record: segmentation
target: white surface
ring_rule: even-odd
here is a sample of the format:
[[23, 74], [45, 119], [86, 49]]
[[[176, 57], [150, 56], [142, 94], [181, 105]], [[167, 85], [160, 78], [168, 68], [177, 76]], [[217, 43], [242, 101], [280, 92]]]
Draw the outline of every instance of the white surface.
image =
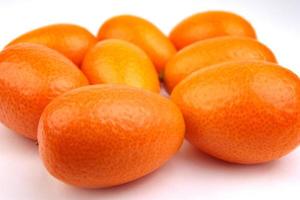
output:
[[[15, 134], [0, 125], [0, 200], [12, 200], [60, 200], [103, 199], [107, 200], [116, 199], [144, 199], [182, 199], [240, 199], [300, 199], [300, 148], [287, 156], [277, 161], [262, 165], [246, 166], [230, 164], [216, 160], [203, 154], [196, 150], [186, 142], [179, 153], [164, 166], [155, 172], [137, 181], [114, 188], [101, 190], [85, 190], [66, 185], [51, 177], [44, 168], [38, 156], [37, 146], [33, 142]], [[113, 15], [127, 13], [141, 16], [153, 22], [166, 33], [178, 22], [185, 17], [197, 12], [208, 10], [226, 10], [235, 12], [247, 18], [254, 26], [260, 41], [269, 46], [275, 53], [280, 63], [300, 75], [300, 31], [299, 18], [300, 1], [294, 0], [281, 1], [277, 0], [227, 1], [214, 0], [154, 1], [129, 0], [93, 1], [66, 1], [62, 2], [58, 0], [47, 1], [29, 0], [0, 0], [0, 49], [18, 35], [34, 28], [52, 23], [63, 22], [75, 23], [86, 27], [95, 34], [102, 22]]]

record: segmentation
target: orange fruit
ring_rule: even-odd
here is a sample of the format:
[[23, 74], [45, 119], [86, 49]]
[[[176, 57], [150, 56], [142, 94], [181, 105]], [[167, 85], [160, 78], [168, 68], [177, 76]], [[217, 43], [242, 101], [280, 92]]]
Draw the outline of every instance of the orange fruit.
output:
[[123, 40], [113, 39], [108, 39], [98, 43], [92, 48], [88, 51], [86, 55], [81, 68], [83, 72], [87, 77], [92, 84], [106, 83], [110, 83], [125, 84], [136, 87], [145, 89], [156, 92], [160, 92], [159, 80], [154, 66], [148, 56], [138, 47], [133, 44]]
[[250, 60], [263, 60], [272, 62], [276, 62], [275, 56], [273, 54], [266, 46], [253, 39], [242, 37], [229, 36], [225, 36], [206, 40], [197, 42], [183, 49], [170, 59], [166, 66], [164, 78], [166, 85], [170, 92], [180, 81], [193, 72], [201, 68], [227, 61]]
[[247, 37], [256, 38], [255, 30], [253, 28], [250, 23], [240, 16], [233, 13], [221, 11], [211, 11], [195, 14], [185, 19], [176, 26], [170, 33], [169, 37], [177, 49], [180, 49], [197, 41], [211, 38], [216, 37], [229, 35], [236, 36], [243, 36]]
[[176, 86], [171, 96], [172, 100], [179, 106], [184, 116], [186, 124], [186, 137], [192, 144], [204, 152], [220, 159], [231, 162], [246, 164], [252, 164], [265, 162], [277, 159], [285, 155], [291, 151], [299, 144], [300, 134], [300, 81], [298, 77], [290, 71], [276, 64], [266, 62], [244, 61], [230, 62], [217, 65], [206, 68], [193, 73]]
[[172, 55], [176, 53], [175, 47], [173, 45], [165, 35], [154, 25], [148, 21], [144, 19], [135, 16], [125, 15], [120, 15], [122, 16], [117, 16], [110, 19], [105, 22], [100, 29], [98, 35], [98, 39], [101, 40], [112, 38], [126, 40], [135, 44], [144, 50], [148, 55], [156, 67], [158, 72], [162, 72], [166, 63]]
[[102, 188], [122, 184], [139, 178], [158, 168], [177, 152], [183, 141], [184, 133], [184, 123], [182, 115], [176, 105], [169, 100], [155, 93], [140, 89], [123, 85], [104, 84], [79, 88], [64, 94], [54, 100], [47, 106], [42, 115], [39, 123], [38, 138], [40, 154], [47, 169], [52, 175], [66, 183], [81, 187], [94, 188]]
[[97, 41], [96, 37], [92, 35], [89, 31], [82, 27], [76, 25], [68, 24], [55, 24], [36, 29], [22, 35], [17, 38], [8, 44], [8, 46], [19, 43], [35, 43], [44, 45], [48, 47], [56, 50], [63, 54], [71, 60], [77, 65], [80, 66], [85, 54], [88, 49], [94, 45]]
[[10, 46], [3, 50], [0, 54], [0, 121], [8, 127], [18, 133], [32, 139], [36, 139], [37, 133], [37, 127], [40, 116], [45, 106], [55, 97], [69, 90], [88, 84], [87, 80], [80, 70], [69, 60], [59, 53], [54, 50], [38, 44], [23, 43]]

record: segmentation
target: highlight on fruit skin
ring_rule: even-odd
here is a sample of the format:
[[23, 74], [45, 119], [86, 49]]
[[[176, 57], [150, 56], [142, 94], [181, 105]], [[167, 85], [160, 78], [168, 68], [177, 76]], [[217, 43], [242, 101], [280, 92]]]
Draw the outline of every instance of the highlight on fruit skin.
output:
[[277, 159], [289, 153], [299, 145], [300, 131], [300, 80], [294, 73], [276, 64], [267, 62], [243, 61], [237, 62], [229, 62], [202, 69], [195, 72], [186, 78], [176, 86], [171, 95], [171, 99], [179, 106], [184, 116], [186, 124], [186, 137], [190, 143], [202, 151], [212, 156], [229, 162], [245, 164], [253, 164], [266, 162]]
[[152, 62], [145, 52], [135, 45], [131, 43], [124, 40], [114, 39], [107, 39], [99, 42], [93, 47], [88, 51], [83, 62], [81, 69], [86, 76], [92, 84], [107, 83], [124, 84], [148, 90], [155, 92], [160, 92], [160, 85], [157, 73], [154, 66]]
[[254, 39], [244, 37], [230, 36], [225, 36], [223, 37], [213, 38], [197, 42], [186, 47], [180, 51], [170, 59], [166, 66], [164, 74], [164, 80], [166, 84], [167, 89], [170, 91], [182, 80], [190, 74], [195, 71], [199, 69], [207, 67], [211, 65], [218, 64], [224, 62], [231, 61], [250, 60], [261, 60], [265, 61], [276, 62], [276, 58], [272, 52], [268, 47]]
[[53, 176], [66, 183], [81, 187], [92, 188], [102, 188], [118, 185], [132, 181], [148, 174], [161, 166], [177, 152], [183, 142], [185, 125], [179, 108], [170, 100], [152, 92], [124, 85], [101, 84], [79, 88], [62, 95], [52, 101], [45, 109], [39, 122], [38, 135], [39, 149], [41, 157], [47, 169]]
[[177, 49], [181, 49], [197, 41], [203, 40], [211, 38], [230, 35], [233, 36], [241, 36], [253, 38], [256, 38], [256, 34], [254, 29], [250, 23], [245, 19], [238, 15], [230, 12], [220, 11], [209, 11], [195, 14], [185, 19], [175, 26], [171, 32], [169, 36], [170, 39]]
[[116, 16], [106, 21], [100, 28], [97, 36], [99, 40], [109, 39], [113, 38], [118, 39], [122, 39], [133, 43], [138, 46], [145, 51], [152, 61], [157, 69], [158, 73], [162, 72], [167, 61], [176, 53], [176, 49], [170, 41], [155, 25], [148, 21], [142, 18], [136, 16], [128, 15], [119, 15], [121, 16]]
[[75, 64], [80, 67], [82, 61], [87, 50], [93, 46], [97, 41], [96, 37], [93, 35], [86, 29], [80, 26], [71, 24], [54, 24], [35, 29], [20, 36], [10, 42], [7, 46], [9, 46], [20, 43], [34, 43], [44, 45], [48, 47], [58, 51], [64, 55], [71, 60]]
[[81, 71], [68, 59], [56, 51], [42, 45], [27, 43], [22, 43], [6, 47], [0, 54], [0, 120], [3, 124], [17, 133], [27, 137], [36, 141], [38, 121], [44, 108], [52, 99], [69, 90], [88, 84], [87, 80]]

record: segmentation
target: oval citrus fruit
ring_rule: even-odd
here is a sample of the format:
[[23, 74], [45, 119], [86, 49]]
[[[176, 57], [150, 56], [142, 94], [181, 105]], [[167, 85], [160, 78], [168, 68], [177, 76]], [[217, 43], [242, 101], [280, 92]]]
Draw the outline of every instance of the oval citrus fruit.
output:
[[276, 62], [275, 56], [273, 54], [267, 47], [256, 40], [248, 38], [243, 37], [227, 36], [223, 36], [225, 37], [220, 37], [197, 42], [183, 49], [170, 59], [166, 66], [164, 75], [164, 79], [166, 83], [167, 88], [171, 91], [180, 81], [193, 72], [201, 68], [227, 61], [248, 60], [263, 60], [272, 62]]
[[291, 151], [299, 144], [300, 132], [300, 81], [298, 77], [290, 71], [276, 64], [265, 62], [242, 61], [238, 62], [224, 63], [199, 70], [189, 76], [176, 86], [172, 93], [171, 98], [182, 110], [186, 124], [186, 137], [191, 143], [201, 150], [213, 156], [230, 162], [248, 164], [261, 163], [277, 159], [285, 155]]
[[67, 183], [78, 186], [92, 188], [102, 188], [122, 184], [134, 180], [147, 174], [158, 168], [177, 152], [183, 141], [184, 133], [184, 123], [182, 115], [176, 105], [169, 100], [155, 93], [123, 85], [104, 84], [84, 87], [69, 92], [55, 99], [47, 106], [42, 115], [39, 125], [38, 138], [40, 154], [47, 169], [55, 177]]
[[113, 39], [108, 39], [98, 43], [92, 48], [88, 51], [83, 62], [81, 69], [86, 76], [92, 84], [107, 83], [125, 84], [136, 87], [145, 89], [156, 92], [160, 92], [159, 80], [154, 66], [148, 56], [138, 47], [133, 44], [123, 40]]
[[48, 47], [56, 50], [63, 54], [71, 60], [78, 66], [80, 66], [86, 52], [90, 47], [94, 45], [97, 41], [96, 37], [92, 35], [89, 31], [84, 28], [77, 25], [67, 24], [55, 24], [36, 29], [22, 35], [17, 38], [8, 44], [8, 46], [19, 43], [35, 43], [44, 45]]
[[56, 51], [41, 45], [27, 43], [25, 44], [18, 44], [8, 47], [0, 53], [0, 121], [16, 132], [32, 139], [36, 139], [37, 133], [37, 127], [40, 116], [45, 106], [55, 97], [69, 90], [88, 84], [87, 80], [80, 70], [69, 60]]
[[255, 30], [253, 28], [250, 23], [240, 16], [233, 13], [221, 11], [210, 11], [206, 12], [195, 14], [185, 19], [176, 26], [171, 32], [169, 37], [177, 49], [180, 49], [197, 41], [211, 38], [216, 37], [229, 35], [238, 36], [243, 36], [247, 37], [256, 38]]

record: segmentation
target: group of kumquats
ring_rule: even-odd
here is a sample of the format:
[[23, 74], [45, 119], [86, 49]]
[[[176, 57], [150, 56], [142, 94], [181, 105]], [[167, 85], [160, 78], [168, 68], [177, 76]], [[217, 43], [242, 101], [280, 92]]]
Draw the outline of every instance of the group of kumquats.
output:
[[[300, 141], [300, 80], [294, 73], [276, 63], [275, 57], [271, 50], [256, 39], [256, 34], [250, 23], [236, 14], [220, 11], [211, 11], [196, 14], [187, 18], [174, 27], [168, 37], [150, 22], [139, 17], [127, 15], [117, 16], [106, 21], [100, 28], [96, 37], [84, 28], [77, 25], [59, 24], [42, 27], [22, 35], [11, 42], [0, 52], [0, 121], [15, 132], [38, 142], [40, 155], [48, 171], [57, 178], [69, 184], [90, 188], [102, 188], [122, 184], [139, 178], [153, 171], [161, 166], [176, 153], [181, 146], [185, 137], [193, 145], [205, 153], [228, 162], [244, 164], [253, 164], [266, 162], [280, 158], [296, 148]], [[165, 86], [171, 98], [160, 95], [160, 80]]]

